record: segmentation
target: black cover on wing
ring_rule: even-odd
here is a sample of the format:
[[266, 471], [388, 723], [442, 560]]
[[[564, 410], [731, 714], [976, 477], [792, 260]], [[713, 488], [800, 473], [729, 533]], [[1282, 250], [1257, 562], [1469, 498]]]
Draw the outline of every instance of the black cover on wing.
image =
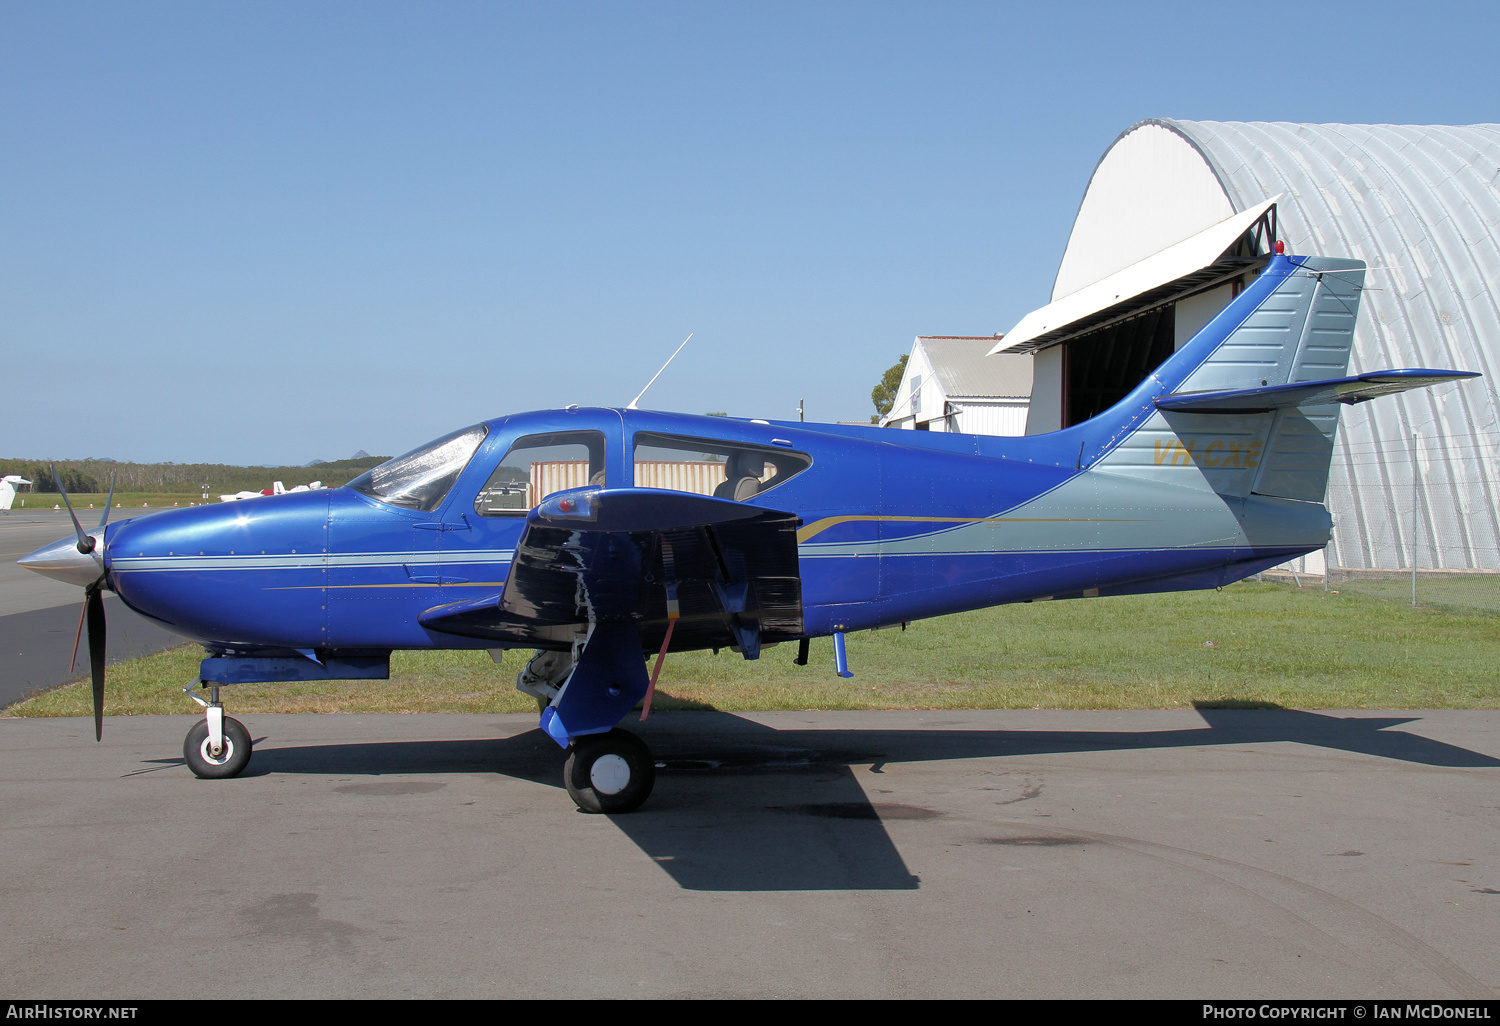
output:
[[796, 535], [800, 522], [794, 514], [694, 494], [654, 489], [589, 489], [555, 493], [529, 514], [503, 592], [430, 609], [419, 618], [423, 626], [446, 633], [529, 647], [567, 647], [577, 627], [592, 622], [633, 622], [638, 626], [644, 648], [659, 647], [666, 626], [668, 586], [674, 584], [680, 613], [670, 648], [678, 650], [739, 645], [752, 655], [759, 642], [798, 637], [802, 632], [802, 609]]

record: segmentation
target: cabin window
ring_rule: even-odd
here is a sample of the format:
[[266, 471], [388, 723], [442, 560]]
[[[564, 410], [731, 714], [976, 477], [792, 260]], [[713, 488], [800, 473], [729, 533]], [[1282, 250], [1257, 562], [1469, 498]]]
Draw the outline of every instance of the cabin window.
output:
[[559, 491], [588, 486], [603, 486], [605, 482], [605, 440], [602, 431], [574, 431], [524, 436], [514, 443], [476, 497], [475, 509], [478, 514], [491, 517], [523, 516], [549, 495]]
[[481, 424], [454, 432], [404, 455], [383, 463], [349, 482], [349, 488], [391, 505], [422, 511], [432, 511], [440, 504], [487, 434], [487, 427]]
[[715, 440], [639, 432], [634, 437], [634, 484], [638, 487], [669, 489], [743, 501], [779, 485], [811, 465], [811, 458], [805, 454], [784, 449]]

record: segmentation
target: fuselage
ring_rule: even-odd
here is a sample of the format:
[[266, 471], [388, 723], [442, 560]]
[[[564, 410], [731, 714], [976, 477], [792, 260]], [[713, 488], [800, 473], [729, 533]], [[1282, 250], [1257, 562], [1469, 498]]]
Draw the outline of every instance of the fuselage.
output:
[[1201, 465], [1133, 468], [1096, 458], [1112, 447], [1097, 424], [1025, 439], [729, 419], [614, 409], [570, 409], [520, 414], [483, 423], [483, 437], [440, 499], [426, 509], [402, 507], [347, 487], [170, 511], [110, 525], [104, 547], [109, 584], [132, 609], [216, 650], [491, 648], [495, 642], [458, 637], [421, 626], [423, 611], [502, 590], [525, 522], [523, 510], [492, 511], [485, 505], [503, 460], [521, 438], [601, 437], [591, 484], [605, 488], [649, 485], [639, 437], [703, 441], [705, 450], [744, 447], [794, 454], [801, 469], [774, 479], [744, 502], [797, 514], [804, 631], [809, 636], [864, 629], [995, 604], [1044, 598], [1214, 587], [1319, 547], [1328, 539], [1328, 513], [1316, 503], [1227, 498], [1204, 485]]

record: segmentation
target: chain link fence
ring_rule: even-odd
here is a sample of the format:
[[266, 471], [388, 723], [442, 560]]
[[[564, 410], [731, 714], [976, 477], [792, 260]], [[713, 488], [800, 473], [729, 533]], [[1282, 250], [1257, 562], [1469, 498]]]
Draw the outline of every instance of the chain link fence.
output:
[[[1500, 498], [1494, 494], [1494, 482], [1500, 479], [1500, 432], [1477, 432], [1431, 439], [1418, 433], [1402, 441], [1371, 443], [1338, 452], [1326, 501], [1335, 523], [1334, 537], [1327, 548], [1267, 572], [1262, 578], [1404, 604], [1500, 615]], [[1351, 480], [1380, 481], [1383, 487], [1353, 487]]]

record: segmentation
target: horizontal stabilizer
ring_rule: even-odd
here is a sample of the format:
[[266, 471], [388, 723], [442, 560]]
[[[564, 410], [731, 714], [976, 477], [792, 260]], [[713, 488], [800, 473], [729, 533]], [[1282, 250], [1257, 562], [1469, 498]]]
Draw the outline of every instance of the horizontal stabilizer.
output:
[[1156, 400], [1155, 404], [1160, 410], [1210, 414], [1243, 414], [1268, 412], [1276, 409], [1326, 405], [1337, 402], [1351, 405], [1387, 395], [1479, 376], [1478, 372], [1431, 369], [1393, 369], [1373, 372], [1342, 378], [1233, 390], [1169, 394]]

